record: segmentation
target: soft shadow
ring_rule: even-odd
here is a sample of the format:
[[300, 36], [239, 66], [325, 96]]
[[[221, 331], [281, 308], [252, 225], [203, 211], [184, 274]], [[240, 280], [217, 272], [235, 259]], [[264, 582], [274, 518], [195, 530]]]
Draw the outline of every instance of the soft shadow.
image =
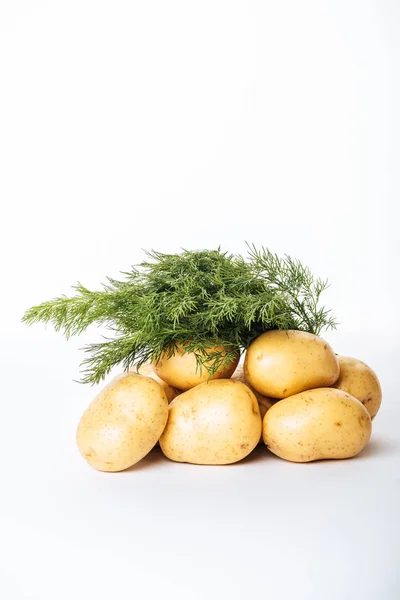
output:
[[[271, 459], [279, 459], [275, 455], [270, 452], [264, 444], [259, 444], [248, 456], [238, 462], [226, 465], [200, 465], [188, 463], [181, 463], [191, 467], [218, 467], [222, 466], [231, 468], [245, 464], [256, 463], [262, 463]], [[162, 452], [161, 448], [157, 444], [149, 454], [140, 461], [131, 467], [119, 473], [139, 472], [139, 471], [153, 468], [155, 466], [171, 462]]]
[[[376, 437], [372, 437], [368, 444], [359, 455], [349, 460], [360, 460], [369, 458], [373, 456], [394, 456], [400, 453], [400, 441], [391, 439]], [[135, 472], [150, 469], [158, 465], [165, 464], [171, 462], [164, 455], [159, 445], [156, 445], [149, 454], [136, 464], [120, 473]], [[222, 466], [232, 468], [246, 464], [261, 464], [272, 460], [280, 461], [281, 459], [275, 455], [262, 443], [258, 445], [248, 456], [238, 462]], [[338, 460], [330, 459], [324, 459], [319, 461], [312, 461], [305, 463], [293, 463], [300, 464], [312, 465], [317, 463], [336, 462]], [[220, 466], [222, 465], [192, 465], [193, 467], [210, 466]], [[189, 466], [190, 463], [183, 463]]]
[[392, 439], [382, 438], [376, 437], [372, 437], [368, 444], [358, 456], [360, 458], [365, 458], [373, 456], [387, 456], [385, 457], [394, 456], [400, 453], [400, 441]]
[[159, 445], [156, 445], [150, 452], [150, 453], [137, 463], [131, 467], [119, 473], [139, 472], [138, 471], [150, 469], [159, 464], [169, 462], [167, 458], [163, 454]]
[[227, 466], [233, 467], [236, 465], [248, 464], [253, 463], [262, 463], [272, 459], [273, 460], [278, 458], [262, 443], [262, 444], [257, 445], [255, 449], [245, 458], [238, 462]]
[[[346, 460], [360, 460], [369, 458], [374, 456], [387, 457], [392, 457], [400, 454], [400, 440], [390, 439], [379, 437], [372, 437], [368, 444], [360, 454], [355, 457]], [[282, 461], [283, 460], [274, 454], [263, 444], [259, 444], [251, 454], [242, 460], [229, 466], [232, 467], [246, 463], [263, 463], [267, 461], [274, 460]], [[322, 460], [312, 461], [304, 463], [292, 463], [294, 464], [315, 465], [316, 463], [337, 462], [338, 459], [320, 459]], [[291, 461], [283, 461], [286, 462], [293, 462]]]

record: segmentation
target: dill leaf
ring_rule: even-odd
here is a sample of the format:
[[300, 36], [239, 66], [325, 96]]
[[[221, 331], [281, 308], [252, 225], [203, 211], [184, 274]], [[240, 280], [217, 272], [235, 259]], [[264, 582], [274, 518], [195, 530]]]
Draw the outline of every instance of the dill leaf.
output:
[[[211, 375], [223, 364], [227, 364], [263, 332], [274, 329], [297, 329], [318, 335], [324, 328], [336, 328], [336, 322], [328, 309], [319, 305], [321, 295], [328, 285], [326, 281], [314, 277], [310, 270], [299, 261], [288, 256], [280, 257], [265, 248], [258, 249], [249, 244], [247, 257], [229, 254], [219, 249], [194, 251], [184, 250], [179, 254], [165, 254], [155, 251], [147, 252], [145, 261], [123, 274], [123, 280], [108, 279], [101, 291], [90, 291], [79, 283], [73, 288], [76, 293], [73, 297], [62, 296], [28, 309], [22, 319], [28, 326], [38, 322], [49, 323], [68, 338], [81, 333], [94, 323], [107, 328], [113, 334], [112, 338], [85, 347], [85, 357], [83, 361], [83, 382], [98, 383], [119, 363], [127, 370], [131, 365], [152, 361], [157, 362], [163, 353], [172, 355], [179, 343], [186, 352], [194, 352], [199, 369], [206, 368]], [[210, 354], [209, 347], [217, 345], [227, 347], [227, 352]]]

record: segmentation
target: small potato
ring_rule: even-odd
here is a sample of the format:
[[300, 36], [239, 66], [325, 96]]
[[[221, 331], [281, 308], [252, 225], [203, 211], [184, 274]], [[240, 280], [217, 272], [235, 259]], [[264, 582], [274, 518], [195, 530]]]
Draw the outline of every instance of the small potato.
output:
[[253, 388], [263, 395], [274, 398], [285, 398], [303, 391], [324, 386], [331, 386], [339, 377], [339, 363], [330, 345], [319, 337], [309, 333], [293, 330], [286, 331], [274, 330], [262, 334], [251, 343], [246, 353], [244, 365], [244, 372], [245, 378]]
[[153, 365], [150, 363], [146, 363], [137, 369], [135, 365], [130, 369], [130, 372], [135, 372], [141, 375], [152, 378], [160, 384], [166, 395], [169, 403], [181, 392], [164, 381], [155, 373]]
[[203, 383], [176, 397], [170, 405], [168, 423], [160, 440], [161, 449], [168, 458], [175, 461], [197, 464], [222, 465], [239, 461], [248, 455], [258, 444], [261, 433], [261, 419], [257, 401], [253, 393], [246, 385], [237, 381], [222, 379]]
[[320, 388], [303, 392], [284, 399], [274, 405], [266, 414], [263, 421], [263, 436], [264, 442], [273, 453], [286, 460], [296, 462], [308, 462], [323, 459], [343, 459], [355, 456], [366, 446], [371, 434], [371, 421], [368, 411], [357, 399], [345, 392], [331, 388]]
[[350, 394], [359, 400], [365, 407], [373, 420], [379, 410], [382, 399], [382, 392], [380, 383], [378, 378], [374, 371], [366, 364], [358, 359], [345, 356], [338, 356], [340, 367], [340, 375], [333, 387], [344, 391]]
[[[163, 355], [158, 362], [153, 365], [155, 373], [164, 381], [177, 389], [186, 391], [204, 382], [215, 379], [226, 378], [230, 378], [237, 366], [240, 356], [238, 350], [237, 357], [226, 366], [218, 368], [212, 377], [204, 366], [200, 369], [197, 364], [196, 357], [194, 353], [189, 352], [185, 353], [182, 346], [178, 346], [178, 350], [169, 359], [167, 355]], [[221, 352], [223, 354], [233, 349], [220, 346], [207, 348], [207, 353]], [[212, 365], [212, 360], [207, 364]]]
[[274, 398], [270, 398], [261, 394], [254, 389], [245, 378], [243, 365], [239, 364], [236, 370], [230, 379], [241, 382], [248, 386], [252, 391], [256, 397], [259, 407], [262, 420], [267, 410], [277, 402], [278, 400]]
[[128, 372], [117, 377], [108, 384], [95, 398], [83, 415], [78, 426], [76, 440], [80, 453], [91, 466], [101, 471], [120, 471], [128, 468], [136, 463], [149, 453], [158, 440], [165, 427], [168, 416], [168, 402], [165, 393], [159, 384], [151, 378]]

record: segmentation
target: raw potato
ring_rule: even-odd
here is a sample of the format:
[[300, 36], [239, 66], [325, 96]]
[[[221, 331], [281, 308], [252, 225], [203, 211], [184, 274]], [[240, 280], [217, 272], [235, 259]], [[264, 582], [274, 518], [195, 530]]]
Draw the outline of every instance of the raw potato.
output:
[[[258, 401], [261, 418], [263, 419], [266, 413], [275, 403], [279, 401], [279, 400], [260, 395], [258, 392], [256, 395]], [[252, 389], [251, 386], [250, 389]]]
[[274, 398], [284, 398], [309, 389], [333, 385], [338, 378], [340, 370], [338, 361], [330, 345], [319, 337], [309, 333], [294, 330], [284, 331], [274, 330], [265, 333], [256, 338], [249, 347], [246, 353], [244, 365], [244, 374], [246, 379], [255, 390], [266, 396]]
[[234, 463], [244, 458], [255, 448], [259, 441], [262, 427], [258, 404], [254, 394], [245, 384], [237, 381], [221, 379], [204, 383], [178, 396], [170, 405], [168, 423], [160, 440], [160, 445], [165, 455], [171, 460], [196, 464], [220, 465]]
[[169, 403], [181, 392], [164, 381], [155, 373], [153, 365], [150, 363], [146, 363], [137, 369], [135, 365], [131, 368], [131, 372], [139, 373], [141, 375], [152, 378], [160, 384], [166, 395]]
[[160, 437], [165, 427], [168, 417], [168, 401], [164, 391], [158, 383], [150, 378], [128, 372], [117, 377], [106, 386], [95, 398], [83, 415], [78, 427], [76, 439], [79, 450], [87, 462], [96, 469], [103, 471], [120, 471], [128, 468], [136, 463], [149, 453]]
[[379, 410], [382, 399], [382, 392], [379, 380], [374, 371], [365, 363], [357, 359], [345, 356], [338, 356], [340, 367], [340, 375], [333, 387], [340, 389], [350, 394], [356, 398], [365, 406], [373, 420]]
[[371, 434], [371, 421], [368, 411], [358, 400], [345, 392], [331, 388], [321, 388], [303, 392], [284, 399], [273, 406], [266, 414], [263, 421], [263, 438], [265, 443], [272, 452], [278, 456], [289, 461], [298, 462], [307, 462], [322, 459], [343, 459], [355, 456], [366, 446]]
[[[182, 392], [171, 386], [160, 378], [158, 376], [154, 371], [154, 367], [152, 363], [146, 363], [137, 369], [136, 365], [132, 367], [132, 372], [137, 372], [141, 375], [149, 377], [157, 381], [164, 391], [167, 397], [169, 403], [178, 395]], [[159, 443], [157, 440], [156, 446], [159, 447]]]
[[[153, 364], [155, 373], [164, 381], [170, 385], [181, 390], [188, 390], [210, 379], [210, 374], [204, 366], [200, 373], [194, 353], [185, 353], [180, 346], [178, 350], [174, 355], [169, 358], [162, 356], [158, 363]], [[238, 351], [237, 358], [224, 368], [220, 367], [211, 378], [211, 379], [230, 378], [235, 370], [239, 360], [239, 353]], [[219, 351], [223, 352], [224, 348], [221, 346], [207, 348], [208, 353]], [[233, 348], [228, 348], [229, 352]]]
[[241, 382], [248, 386], [252, 391], [255, 395], [259, 406], [260, 414], [262, 419], [269, 408], [275, 404], [279, 400], [272, 398], [270, 398], [259, 393], [249, 384], [244, 375], [243, 365], [240, 364], [230, 379]]

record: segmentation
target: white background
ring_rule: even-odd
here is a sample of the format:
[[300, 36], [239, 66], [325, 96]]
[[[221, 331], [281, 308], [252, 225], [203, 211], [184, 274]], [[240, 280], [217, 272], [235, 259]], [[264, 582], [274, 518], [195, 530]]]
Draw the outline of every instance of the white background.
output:
[[[1, 0], [0, 5], [0, 41], [1, 359], [0, 596], [8, 600], [199, 599], [231, 598], [394, 600], [398, 599], [400, 470], [398, 367], [400, 358], [398, 224], [400, 136], [400, 5], [397, 0], [209, 1]], [[77, 280], [92, 288], [142, 259], [142, 248], [169, 251], [221, 246], [230, 251], [245, 252], [245, 240], [300, 258], [333, 284], [324, 299], [341, 323], [339, 330], [326, 336], [337, 352], [356, 356], [370, 363], [380, 375], [385, 396], [369, 447], [356, 460], [298, 465], [283, 462], [262, 449], [239, 465], [215, 468], [173, 464], [156, 452], [129, 472], [112, 475], [92, 471], [77, 454], [74, 437], [78, 419], [97, 390], [74, 382], [79, 376], [80, 346], [99, 335], [95, 330], [70, 343], [43, 326], [27, 329], [18, 322], [26, 307], [68, 291]]]

